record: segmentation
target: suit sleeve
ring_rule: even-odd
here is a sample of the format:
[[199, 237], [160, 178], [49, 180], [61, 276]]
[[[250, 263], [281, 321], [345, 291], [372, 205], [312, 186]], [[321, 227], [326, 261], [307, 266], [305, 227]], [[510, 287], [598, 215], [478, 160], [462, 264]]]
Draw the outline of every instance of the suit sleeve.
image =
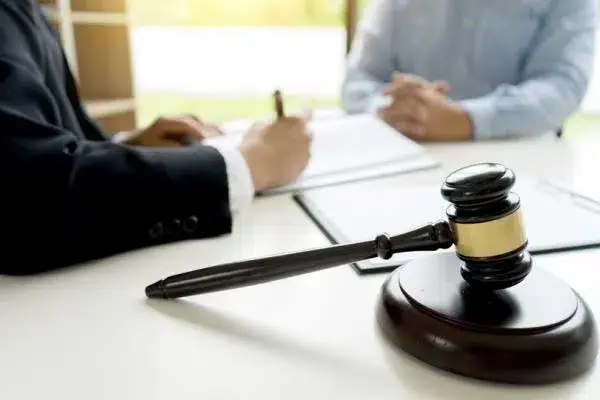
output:
[[226, 167], [223, 157], [216, 149], [205, 146], [175, 149], [136, 148], [107, 141], [93, 141], [82, 139], [82, 135], [62, 129], [56, 122], [56, 105], [27, 54], [22, 57], [3, 53], [0, 46], [0, 220], [2, 224], [0, 239], [0, 273], [17, 275], [35, 273], [142, 247], [186, 239], [212, 237], [230, 232], [231, 224]]

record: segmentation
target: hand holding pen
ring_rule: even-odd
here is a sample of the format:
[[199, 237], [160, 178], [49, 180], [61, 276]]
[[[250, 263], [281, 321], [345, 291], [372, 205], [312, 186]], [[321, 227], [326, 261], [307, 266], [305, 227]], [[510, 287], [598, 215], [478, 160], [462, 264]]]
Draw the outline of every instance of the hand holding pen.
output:
[[245, 135], [239, 148], [249, 167], [256, 192], [260, 192], [272, 188], [288, 184], [296, 180], [308, 164], [310, 141], [311, 137], [307, 130], [307, 124], [304, 118], [284, 115], [283, 99], [281, 93], [274, 95], [276, 119], [270, 122], [258, 123], [251, 127]]

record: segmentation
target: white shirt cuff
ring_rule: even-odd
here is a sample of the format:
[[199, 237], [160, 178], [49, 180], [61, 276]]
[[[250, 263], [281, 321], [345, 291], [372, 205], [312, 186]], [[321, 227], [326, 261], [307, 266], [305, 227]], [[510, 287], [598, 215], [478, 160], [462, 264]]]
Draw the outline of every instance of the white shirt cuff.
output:
[[240, 152], [236, 147], [230, 145], [217, 143], [205, 144], [217, 149], [225, 159], [229, 190], [229, 200], [231, 212], [235, 214], [242, 211], [250, 205], [255, 195], [255, 191], [250, 170], [244, 158]]
[[116, 133], [110, 137], [111, 141], [115, 143], [122, 143], [129, 139], [131, 132], [127, 131], [122, 131]]
[[494, 116], [496, 108], [493, 97], [480, 97], [482, 98], [467, 99], [460, 102], [461, 105], [471, 120], [473, 127], [473, 140], [479, 140], [498, 138], [498, 133], [494, 133], [493, 128]]

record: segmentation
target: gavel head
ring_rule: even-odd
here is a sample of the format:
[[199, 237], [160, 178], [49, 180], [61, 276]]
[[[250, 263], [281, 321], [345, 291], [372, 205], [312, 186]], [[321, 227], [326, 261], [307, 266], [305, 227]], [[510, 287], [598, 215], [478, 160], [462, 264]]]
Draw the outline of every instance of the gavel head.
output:
[[442, 196], [452, 204], [446, 210], [457, 254], [462, 261], [461, 272], [462, 276], [472, 287], [488, 290], [504, 289], [520, 283], [531, 271], [531, 258], [527, 250], [527, 239], [523, 224], [519, 196], [510, 191], [516, 181], [513, 171], [499, 164], [491, 163], [483, 163], [469, 166], [458, 170], [447, 177], [441, 189]]

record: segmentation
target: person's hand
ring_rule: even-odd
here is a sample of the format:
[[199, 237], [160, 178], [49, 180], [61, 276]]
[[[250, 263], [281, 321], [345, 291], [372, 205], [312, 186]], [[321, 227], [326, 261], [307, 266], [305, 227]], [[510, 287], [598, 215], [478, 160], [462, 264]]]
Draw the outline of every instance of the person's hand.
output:
[[184, 115], [172, 117], [161, 117], [157, 119], [148, 127], [126, 133], [123, 139], [124, 143], [131, 145], [153, 147], [176, 147], [185, 146], [208, 137], [216, 136], [222, 134], [219, 128], [214, 124], [208, 123], [193, 115]]
[[428, 141], [462, 141], [470, 139], [473, 134], [473, 128], [471, 119], [465, 110], [456, 102], [438, 92], [426, 90], [422, 92], [420, 97], [425, 104], [428, 118], [425, 122], [422, 135], [419, 137], [411, 137], [415, 140]]
[[378, 109], [378, 116], [395, 129], [411, 137], [420, 138], [426, 135], [426, 126], [430, 116], [430, 104], [432, 100], [439, 100], [446, 94], [449, 89], [448, 84], [442, 81], [430, 82], [418, 76], [407, 74], [395, 73], [392, 78], [392, 82], [383, 89], [382, 94], [391, 97], [391, 101], [389, 105], [382, 107]]
[[418, 76], [406, 74], [395, 74], [391, 83], [382, 90], [385, 95], [391, 96], [392, 100], [389, 105], [378, 109], [378, 116], [395, 129], [416, 141], [441, 141], [466, 140], [472, 137], [472, 123], [466, 111], [446, 95], [449, 89], [448, 83], [441, 81], [430, 82]]
[[284, 185], [292, 182], [299, 177], [308, 164], [311, 136], [307, 129], [306, 119], [298, 117], [284, 117], [271, 123], [263, 123], [254, 125], [245, 136], [240, 146], [240, 150], [250, 169], [255, 189], [259, 191]]

